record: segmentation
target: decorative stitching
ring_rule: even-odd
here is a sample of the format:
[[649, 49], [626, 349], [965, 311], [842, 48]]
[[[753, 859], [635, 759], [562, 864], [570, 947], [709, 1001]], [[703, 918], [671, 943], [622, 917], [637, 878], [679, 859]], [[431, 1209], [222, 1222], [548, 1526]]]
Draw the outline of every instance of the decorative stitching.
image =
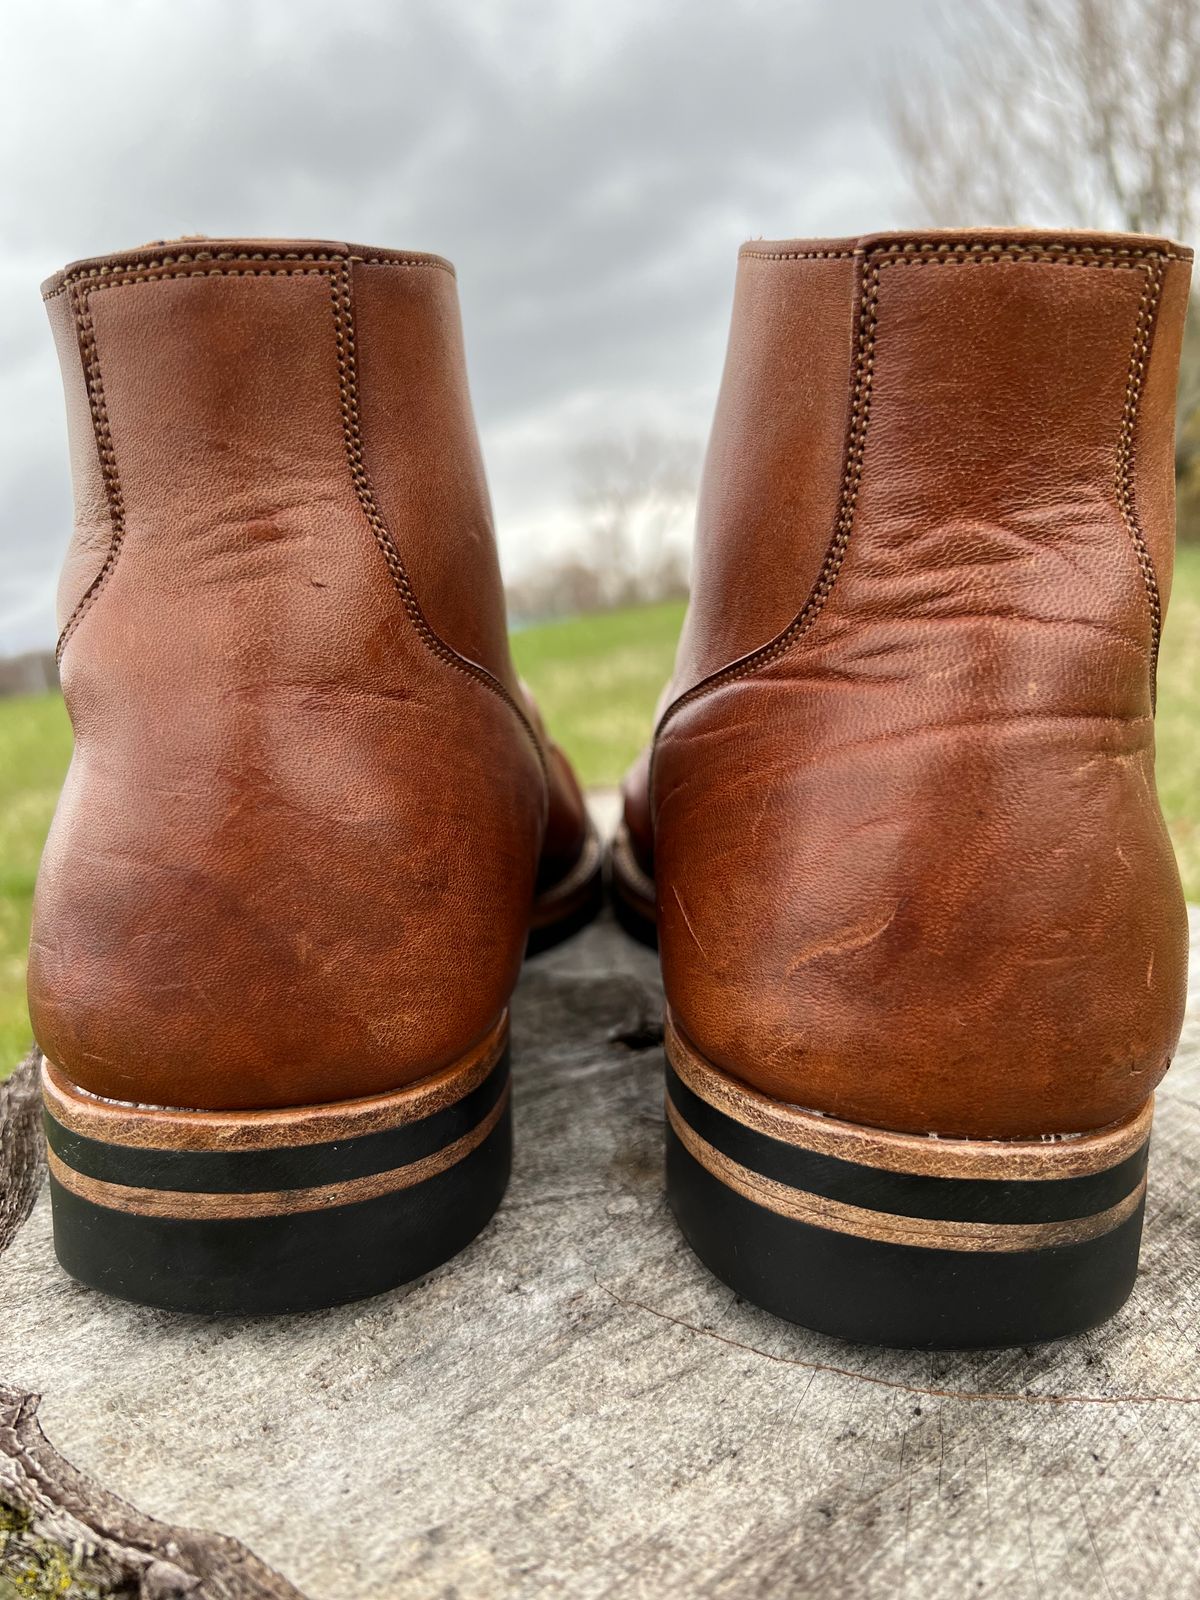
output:
[[60, 662], [67, 642], [109, 578], [119, 556], [124, 534], [125, 508], [111, 435], [93, 326], [87, 295], [72, 289], [72, 301], [95, 439], [110, 516], [111, 530], [109, 548], [100, 570], [80, 598], [62, 631], [56, 646], [56, 661]]
[[[813, 626], [841, 571], [852, 530], [864, 459], [872, 380], [879, 277], [884, 267], [899, 266], [995, 264], [1004, 261], [1035, 260], [1044, 263], [1145, 271], [1146, 283], [1139, 306], [1118, 447], [1116, 497], [1141, 570], [1151, 611], [1151, 683], [1152, 703], [1161, 630], [1161, 601], [1152, 556], [1137, 520], [1133, 483], [1135, 428], [1156, 310], [1167, 262], [1191, 259], [1171, 251], [1128, 247], [1074, 247], [1067, 245], [973, 244], [927, 241], [892, 244], [877, 252], [844, 252], [864, 260], [851, 417], [845, 467], [834, 534], [815, 585], [798, 616], [779, 635], [752, 653], [702, 679], [669, 705], [654, 730], [653, 745], [676, 713], [724, 684], [752, 675], [792, 648]], [[811, 259], [814, 255], [763, 255], [762, 259]]]
[[792, 260], [802, 260], [851, 259], [863, 253], [857, 249], [797, 251], [793, 252], [774, 252], [760, 251], [742, 247], [739, 251], [739, 258], [773, 261]]
[[[79, 267], [67, 275], [57, 287], [41, 297], [47, 302], [85, 280], [107, 277], [115, 280], [120, 275], [148, 273], [165, 267], [202, 262], [301, 262], [323, 264], [346, 261], [375, 266], [391, 266], [403, 268], [435, 267], [457, 277], [453, 265], [439, 257], [423, 256], [389, 258], [380, 256], [332, 255], [323, 251], [207, 251], [199, 250], [154, 256], [143, 261], [90, 263]], [[165, 274], [173, 277], [184, 274]]]
[[844, 472], [833, 536], [816, 581], [802, 610], [788, 627], [765, 646], [698, 683], [668, 707], [656, 729], [655, 742], [670, 717], [691, 702], [723, 684], [754, 673], [790, 649], [813, 626], [833, 588], [843, 563], [853, 527], [864, 463], [873, 376], [880, 264], [865, 256], [860, 284], [860, 299], [857, 320], [856, 353]]
[[535, 749], [545, 781], [550, 781], [545, 752], [529, 717], [502, 682], [484, 668], [460, 655], [435, 632], [421, 609], [401, 557], [378, 505], [366, 466], [359, 413], [351, 276], [351, 266], [360, 258], [303, 256], [273, 257], [280, 261], [304, 261], [300, 266], [265, 266], [260, 256], [248, 255], [229, 259], [260, 263], [246, 268], [223, 264], [176, 272], [156, 272], [148, 269], [168, 262], [150, 263], [142, 276], [107, 274], [102, 282], [92, 282], [90, 273], [71, 281], [82, 345], [86, 342], [85, 367], [94, 428], [108, 498], [113, 529], [108, 555], [99, 574], [84, 594], [60, 636], [57, 658], [114, 569], [123, 541], [125, 511], [103, 393], [100, 369], [88, 301], [92, 292], [183, 277], [227, 276], [231, 277], [325, 275], [330, 283], [337, 357], [341, 420], [348, 467], [358, 500], [408, 616], [424, 645], [435, 657], [494, 692], [514, 713]]
[[1156, 700], [1156, 676], [1162, 624], [1161, 598], [1153, 559], [1138, 519], [1134, 494], [1135, 441], [1141, 397], [1166, 265], [1160, 261], [1147, 266], [1145, 285], [1139, 305], [1126, 388], [1126, 395], [1118, 444], [1116, 483], [1118, 503], [1122, 518], [1132, 542], [1145, 585], [1151, 616], [1150, 682], [1152, 709]]
[[944, 254], [886, 254], [880, 262], [881, 266], [965, 265], [1031, 262], [1046, 265], [1080, 266], [1114, 270], [1139, 270], [1149, 262], [1182, 259], [1171, 255], [1133, 250], [1125, 252], [1091, 252], [1063, 247], [1040, 249], [1012, 248], [971, 251], [955, 249]]
[[545, 780], [550, 781], [544, 750], [529, 718], [503, 684], [484, 668], [461, 656], [445, 643], [430, 625], [421, 608], [394, 540], [378, 507], [366, 464], [360, 422], [357, 386], [356, 347], [351, 290], [350, 262], [344, 262], [338, 271], [330, 273], [336, 335], [344, 437], [351, 476], [364, 513], [411, 622], [428, 649], [440, 659], [493, 691], [509, 706], [523, 726], [537, 754]]
[[456, 269], [449, 263], [421, 259], [403, 260], [394, 260], [384, 258], [351, 256], [344, 258], [354, 264], [371, 267], [394, 268], [409, 270], [429, 266], [439, 267], [447, 272], [453, 277], [457, 278]]
[[1043, 243], [1006, 240], [963, 242], [931, 241], [900, 241], [868, 250], [858, 247], [840, 250], [782, 251], [762, 251], [743, 246], [739, 252], [740, 257], [765, 260], [811, 260], [879, 256], [884, 258], [881, 264], [897, 261], [913, 264], [959, 261], [1045, 260], [1066, 264], [1126, 266], [1141, 260], [1192, 260], [1191, 253], [1134, 246], [1085, 246], [1053, 241]]

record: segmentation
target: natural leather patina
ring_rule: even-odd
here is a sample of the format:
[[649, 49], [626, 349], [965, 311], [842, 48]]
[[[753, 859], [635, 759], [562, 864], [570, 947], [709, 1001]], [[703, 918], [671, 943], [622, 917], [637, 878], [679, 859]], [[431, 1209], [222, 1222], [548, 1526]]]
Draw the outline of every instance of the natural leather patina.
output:
[[880, 1129], [1012, 1139], [1099, 1129], [1135, 1113], [1163, 1076], [1180, 1032], [1184, 1003], [1188, 922], [1154, 783], [1153, 680], [1173, 554], [1173, 412], [1192, 252], [1162, 240], [1135, 236], [983, 232], [747, 245], [741, 254], [729, 352], [702, 486], [693, 598], [652, 751], [626, 781], [625, 826], [634, 857], [654, 877], [665, 986], [673, 1023], [707, 1062], [775, 1098]]
[[62, 680], [77, 743], [38, 879], [29, 970], [30, 1007], [38, 1041], [59, 1070], [85, 1091], [117, 1100], [211, 1110], [321, 1103], [390, 1091], [458, 1061], [497, 1025], [514, 985], [538, 893], [578, 869], [589, 831], [575, 778], [542, 731], [511, 666], [491, 516], [467, 388], [453, 269], [444, 260], [324, 242], [178, 241], [74, 265], [44, 286], [66, 390], [77, 521], [59, 592]]

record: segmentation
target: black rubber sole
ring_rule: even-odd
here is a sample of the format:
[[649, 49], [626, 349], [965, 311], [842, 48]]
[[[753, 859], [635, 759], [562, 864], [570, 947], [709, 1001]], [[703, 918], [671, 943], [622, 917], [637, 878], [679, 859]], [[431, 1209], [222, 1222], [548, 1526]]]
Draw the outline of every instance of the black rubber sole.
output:
[[602, 875], [599, 867], [579, 902], [563, 916], [548, 924], [530, 929], [525, 950], [526, 959], [537, 956], [565, 942], [591, 923], [598, 915], [604, 905], [604, 891]]
[[628, 935], [649, 948], [657, 950], [659, 943], [652, 882], [638, 864], [623, 823], [610, 845], [608, 855], [608, 878], [609, 894], [617, 922]]
[[611, 901], [616, 920], [626, 934], [656, 952], [659, 944], [656, 920], [647, 916], [622, 894], [614, 877], [611, 895]]
[[176, 1311], [252, 1315], [308, 1311], [375, 1295], [417, 1278], [443, 1264], [470, 1243], [491, 1219], [505, 1192], [511, 1164], [511, 1114], [507, 1111], [488, 1139], [460, 1164], [409, 1190], [319, 1212], [241, 1219], [198, 1220], [139, 1216], [94, 1205], [51, 1180], [55, 1247], [60, 1264], [81, 1283], [127, 1300]]
[[[161, 1144], [151, 1144], [135, 1129], [136, 1144], [100, 1139], [63, 1122], [89, 1115], [49, 1084], [46, 1099], [55, 1249], [63, 1268], [82, 1283], [124, 1299], [176, 1311], [245, 1315], [307, 1311], [377, 1294], [430, 1272], [464, 1248], [484, 1228], [502, 1200], [511, 1169], [512, 1135], [507, 1045], [497, 1059], [474, 1071], [478, 1081], [456, 1096], [454, 1084], [350, 1105], [363, 1130], [357, 1133], [340, 1108], [311, 1108], [292, 1117], [311, 1123], [327, 1115], [338, 1137], [322, 1140], [320, 1125], [292, 1143], [264, 1144], [260, 1124], [257, 1147], [239, 1148], [236, 1116], [210, 1117], [189, 1146], [186, 1113], [171, 1117]], [[287, 1112], [276, 1119], [287, 1134]]]
[[[684, 1236], [704, 1265], [745, 1299], [793, 1322], [850, 1341], [910, 1348], [985, 1348], [1052, 1340], [1084, 1332], [1111, 1317], [1127, 1299], [1136, 1276], [1144, 1207], [1147, 1143], [1140, 1124], [1111, 1147], [1119, 1159], [1083, 1172], [1080, 1152], [1069, 1144], [1023, 1144], [1012, 1166], [1016, 1176], [1002, 1175], [1003, 1149], [980, 1145], [981, 1176], [903, 1170], [904, 1160], [922, 1161], [921, 1141], [898, 1136], [895, 1153], [883, 1147], [889, 1136], [828, 1121], [806, 1149], [800, 1140], [806, 1116], [786, 1107], [796, 1132], [785, 1139], [766, 1132], [760, 1096], [745, 1119], [736, 1115], [738, 1088], [716, 1105], [702, 1080], [685, 1067], [690, 1084], [668, 1064], [667, 1193]], [[838, 1128], [848, 1130], [848, 1147], [881, 1154], [887, 1165], [845, 1159], [830, 1152]], [[973, 1156], [965, 1140], [945, 1159], [946, 1141], [933, 1141], [933, 1162], [969, 1170]], [[1056, 1156], [1071, 1175], [1053, 1177]]]
[[1070, 1246], [1001, 1255], [909, 1248], [832, 1232], [768, 1212], [724, 1186], [689, 1155], [671, 1129], [667, 1133], [667, 1184], [672, 1208], [687, 1242], [707, 1268], [747, 1300], [790, 1321], [853, 1342], [905, 1348], [983, 1348], [1043, 1342], [1081, 1333], [1110, 1318], [1130, 1296], [1136, 1274], [1145, 1203], [1106, 1237]]
[[534, 905], [534, 922], [528, 934], [525, 955], [526, 959], [550, 950], [573, 936], [593, 921], [604, 905], [604, 851], [594, 827], [591, 823], [579, 861], [561, 881], [547, 889]]

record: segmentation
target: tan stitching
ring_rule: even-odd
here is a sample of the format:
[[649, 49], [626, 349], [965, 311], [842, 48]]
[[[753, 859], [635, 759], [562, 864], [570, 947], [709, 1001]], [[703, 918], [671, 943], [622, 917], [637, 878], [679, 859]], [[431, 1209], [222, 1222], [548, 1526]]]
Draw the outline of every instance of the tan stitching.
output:
[[[208, 262], [313, 263], [322, 266], [349, 261], [370, 265], [393, 266], [405, 268], [434, 267], [456, 276], [453, 265], [437, 257], [400, 257], [396, 258], [331, 255], [327, 252], [309, 251], [207, 251], [199, 250], [166, 254], [132, 262], [103, 262], [81, 266], [68, 274], [57, 288], [41, 297], [47, 302], [70, 289], [76, 283], [104, 278], [114, 281], [143, 281], [130, 278], [130, 274], [161, 273], [161, 269]], [[172, 272], [164, 275], [173, 276], [184, 275]]]
[[536, 752], [546, 781], [550, 779], [544, 751], [527, 714], [498, 679], [481, 667], [454, 652], [432, 628], [421, 609], [400, 556], [378, 506], [366, 465], [360, 423], [357, 387], [356, 352], [349, 263], [343, 263], [339, 271], [330, 273], [333, 299], [344, 437], [351, 474], [361, 506], [411, 622], [427, 647], [435, 656], [492, 690], [510, 707], [525, 729]]
[[364, 257], [352, 255], [346, 259], [357, 264], [376, 267], [410, 269], [424, 267], [435, 267], [445, 271], [453, 277], [457, 277], [456, 270], [452, 264], [443, 260], [428, 258], [404, 258]]
[[92, 288], [154, 279], [143, 279], [142, 274], [154, 274], [158, 277], [186, 275], [164, 270], [191, 264], [210, 262], [305, 262], [325, 265], [336, 259], [323, 252], [225, 252], [186, 251], [129, 262], [110, 263], [105, 262], [83, 265], [68, 274], [57, 288], [42, 298], [49, 300], [78, 284], [87, 282]]
[[[862, 256], [864, 267], [850, 440], [834, 536], [815, 585], [801, 612], [781, 634], [744, 658], [708, 676], [669, 705], [655, 728], [654, 744], [670, 720], [682, 709], [723, 685], [754, 674], [787, 651], [813, 626], [840, 572], [851, 533], [863, 463], [869, 409], [879, 275], [888, 266], [965, 265], [1031, 260], [1046, 264], [1075, 265], [1144, 271], [1148, 279], [1139, 308], [1118, 453], [1117, 487], [1122, 517], [1132, 540], [1146, 587], [1152, 617], [1152, 686], [1161, 632], [1161, 603], [1151, 555], [1137, 521], [1133, 497], [1133, 461], [1136, 420], [1155, 311], [1167, 261], [1187, 259], [1169, 251], [1119, 247], [1071, 247], [1066, 245], [960, 244], [927, 242], [888, 245], [879, 253], [852, 252]], [[764, 259], [793, 259], [784, 255]]]
[[102, 281], [78, 283], [72, 286], [88, 296], [115, 288], [194, 278], [217, 276], [230, 277], [295, 277], [314, 274], [328, 276], [341, 262], [341, 258], [328, 258], [313, 265], [295, 266], [222, 266], [185, 268], [179, 271], [148, 271], [138, 274], [106, 276]]
[[1028, 243], [1017, 240], [998, 240], [955, 243], [949, 241], [899, 242], [881, 247], [877, 252], [883, 264], [993, 263], [1003, 261], [1031, 261], [1049, 264], [1131, 267], [1150, 260], [1181, 259], [1169, 251], [1133, 246], [1076, 246], [1064, 242]]
[[110, 516], [111, 530], [109, 549], [100, 570], [79, 600], [61, 633], [56, 648], [56, 660], [60, 662], [67, 642], [111, 575], [119, 555], [124, 535], [125, 508], [111, 435], [93, 326], [87, 295], [73, 290], [72, 300], [94, 434]]
[[753, 674], [786, 651], [813, 626], [834, 586], [843, 563], [853, 527], [863, 469], [873, 378], [880, 263], [864, 257], [858, 317], [857, 347], [845, 465], [833, 537], [813, 588], [801, 612], [781, 634], [751, 655], [699, 683], [670, 705], [657, 726], [656, 740], [668, 720], [683, 707], [722, 684]]
[[[1065, 244], [1023, 244], [1019, 241], [956, 243], [937, 241], [912, 241], [883, 247], [888, 259], [917, 264], [930, 260], [1041, 260], [1066, 264], [1128, 266], [1140, 260], [1191, 261], [1191, 255], [1168, 250], [1142, 249], [1135, 246], [1072, 246]], [[349, 260], [370, 266], [435, 267], [457, 276], [451, 263], [435, 257], [366, 257], [353, 255], [333, 258], [317, 252], [271, 252], [198, 251], [164, 255], [133, 263], [103, 263], [77, 268], [55, 289], [41, 297], [48, 302], [85, 277], [144, 271], [186, 262], [210, 260], [299, 261]], [[852, 259], [867, 253], [860, 249], [793, 251], [765, 251], [742, 246], [739, 257], [767, 261]]]
[[1139, 305], [1131, 354], [1117, 455], [1116, 482], [1118, 504], [1123, 521], [1131, 539], [1145, 585], [1151, 617], [1150, 678], [1152, 706], [1156, 697], [1156, 679], [1162, 620], [1161, 600], [1153, 558], [1139, 523], [1134, 495], [1135, 438], [1141, 397], [1166, 264], [1160, 261], [1147, 266], [1145, 285]]
[[744, 247], [738, 252], [741, 259], [754, 259], [770, 261], [801, 260], [833, 260], [852, 259], [861, 254], [857, 249], [839, 250], [822, 250], [787, 252], [772, 252], [755, 250]]
[[1130, 246], [1077, 246], [1059, 242], [1024, 243], [1019, 240], [966, 242], [938, 241], [900, 241], [868, 251], [859, 247], [843, 250], [763, 251], [744, 246], [739, 252], [740, 257], [772, 261], [865, 258], [868, 254], [880, 258], [880, 264], [921, 264], [943, 262], [991, 262], [1024, 260], [1071, 265], [1088, 265], [1130, 268], [1148, 260], [1191, 260], [1191, 256], [1168, 250]]
[[435, 632], [422, 611], [397, 548], [377, 503], [365, 462], [359, 415], [351, 279], [351, 257], [276, 257], [280, 261], [304, 261], [299, 265], [267, 265], [254, 255], [232, 258], [256, 263], [250, 266], [212, 265], [175, 272], [146, 271], [141, 275], [106, 276], [103, 281], [76, 280], [75, 300], [85, 313], [90, 354], [86, 359], [94, 425], [113, 522], [113, 536], [105, 566], [84, 595], [60, 637], [57, 657], [116, 565], [124, 532], [124, 507], [100, 380], [100, 371], [87, 303], [92, 292], [183, 277], [214, 276], [291, 276], [315, 273], [329, 278], [332, 298], [343, 436], [349, 470], [359, 502], [406, 612], [424, 645], [437, 658], [492, 691], [510, 708], [528, 735], [547, 784], [550, 778], [544, 750], [528, 715], [502, 682], [481, 666], [459, 655]]

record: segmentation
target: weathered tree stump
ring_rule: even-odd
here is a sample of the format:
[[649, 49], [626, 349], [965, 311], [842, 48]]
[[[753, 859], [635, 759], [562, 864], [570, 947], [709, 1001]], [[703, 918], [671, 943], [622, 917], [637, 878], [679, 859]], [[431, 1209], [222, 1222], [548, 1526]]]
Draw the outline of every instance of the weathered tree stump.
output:
[[661, 997], [654, 959], [605, 922], [526, 969], [515, 1009], [516, 1171], [496, 1222], [461, 1257], [428, 1278], [375, 1300], [307, 1317], [230, 1321], [172, 1316], [107, 1300], [77, 1286], [55, 1266], [37, 1153], [32, 1063], [3, 1092], [0, 1304], [6, 1388], [0, 1402], [0, 1595], [353, 1599], [436, 1595], [935, 1596], [1178, 1597], [1200, 1593], [1200, 1371], [1200, 962], [1184, 1048], [1158, 1103], [1142, 1274], [1133, 1300], [1108, 1328], [1062, 1345], [990, 1354], [909, 1354], [850, 1347], [790, 1327], [737, 1301], [701, 1268], [681, 1241], [661, 1198]]

